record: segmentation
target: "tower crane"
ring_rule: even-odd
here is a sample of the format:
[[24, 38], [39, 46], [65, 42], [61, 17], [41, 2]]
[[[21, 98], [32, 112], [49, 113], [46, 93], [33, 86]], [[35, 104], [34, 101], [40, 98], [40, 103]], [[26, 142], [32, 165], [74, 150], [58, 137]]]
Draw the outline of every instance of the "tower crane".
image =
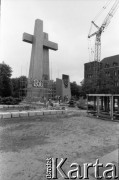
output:
[[[100, 27], [93, 21], [91, 22], [91, 26], [92, 28], [92, 25], [96, 27], [97, 29], [97, 31], [91, 34], [91, 28], [90, 31], [88, 37], [89, 38], [94, 37], [92, 36], [96, 36], [95, 43], [95, 48], [94, 57], [94, 61], [100, 62], [101, 56], [101, 36], [103, 31], [104, 33], [105, 27], [106, 29], [109, 24], [111, 20], [111, 19], [114, 15], [119, 5], [119, 0], [115, 0], [114, 3], [106, 17]], [[105, 6], [104, 9], [106, 8]]]

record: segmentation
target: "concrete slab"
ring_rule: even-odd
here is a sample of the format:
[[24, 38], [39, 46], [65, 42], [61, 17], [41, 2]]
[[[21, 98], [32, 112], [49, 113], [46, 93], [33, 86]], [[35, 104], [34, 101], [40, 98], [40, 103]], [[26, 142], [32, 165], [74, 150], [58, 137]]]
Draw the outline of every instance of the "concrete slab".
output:
[[57, 111], [56, 110], [52, 110], [51, 113], [52, 114], [56, 114]]
[[3, 107], [3, 105], [0, 105], [0, 109], [4, 108]]
[[58, 114], [62, 114], [62, 110], [57, 110], [56, 113]]
[[22, 117], [27, 117], [28, 116], [28, 112], [26, 111], [21, 111], [23, 112], [19, 112], [19, 116]]
[[46, 110], [48, 111], [43, 111], [43, 114], [46, 115], [50, 115], [51, 114], [51, 110]]
[[13, 118], [15, 118], [19, 117], [19, 112], [13, 112], [11, 113]]
[[41, 110], [36, 110], [34, 111], [27, 111], [15, 112], [1, 113], [0, 114], [0, 119], [10, 118], [14, 117], [13, 118], [21, 117], [34, 116], [36, 116], [49, 115], [62, 114], [66, 112], [63, 110], [47, 110], [39, 111]]
[[3, 113], [2, 118], [4, 119], [11, 118], [11, 113]]
[[28, 111], [28, 115], [31, 116], [35, 116], [36, 115], [35, 111]]
[[43, 111], [36, 111], [36, 115], [39, 116], [43, 115]]
[[21, 105], [0, 105], [0, 109], [5, 108], [15, 108], [24, 107]]
[[3, 115], [1, 114], [0, 114], [0, 118], [1, 120]]
[[8, 105], [8, 108], [13, 108], [15, 106], [13, 105]]
[[3, 108], [8, 108], [8, 105], [3, 105]]

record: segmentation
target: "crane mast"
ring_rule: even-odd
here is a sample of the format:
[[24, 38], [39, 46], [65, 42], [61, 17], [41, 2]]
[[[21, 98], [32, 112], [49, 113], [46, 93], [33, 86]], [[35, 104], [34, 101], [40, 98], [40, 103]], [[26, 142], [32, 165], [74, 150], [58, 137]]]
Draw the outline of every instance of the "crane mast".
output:
[[88, 39], [89, 38], [90, 38], [94, 36], [96, 36], [95, 43], [95, 48], [94, 61], [100, 62], [101, 56], [101, 36], [103, 31], [104, 33], [104, 29], [109, 25], [111, 19], [115, 13], [117, 9], [119, 4], [119, 0], [115, 0], [115, 1], [112, 7], [104, 20], [101, 26], [100, 27], [97, 25], [96, 24], [94, 21], [91, 22], [93, 26], [94, 25], [97, 29], [97, 31], [92, 34], [91, 35], [89, 31]]

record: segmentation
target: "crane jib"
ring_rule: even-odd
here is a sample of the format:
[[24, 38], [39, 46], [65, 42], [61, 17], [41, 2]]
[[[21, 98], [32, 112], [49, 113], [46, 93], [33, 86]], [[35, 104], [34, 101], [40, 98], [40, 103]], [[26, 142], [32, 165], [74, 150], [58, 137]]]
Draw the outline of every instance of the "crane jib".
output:
[[[90, 38], [94, 36], [96, 36], [95, 45], [94, 61], [100, 61], [101, 57], [101, 35], [103, 31], [104, 33], [104, 29], [108, 26], [110, 22], [112, 17], [113, 17], [115, 13], [118, 8], [119, 2], [119, 0], [115, 0], [115, 3], [114, 1], [113, 5], [105, 18], [101, 26], [100, 27], [93, 21], [91, 22], [91, 26], [88, 36], [88, 38]], [[98, 31], [91, 33], [92, 27], [92, 25], [96, 27], [98, 30]], [[106, 9], [106, 5], [105, 7], [104, 5], [105, 9], [104, 7], [103, 10]]]

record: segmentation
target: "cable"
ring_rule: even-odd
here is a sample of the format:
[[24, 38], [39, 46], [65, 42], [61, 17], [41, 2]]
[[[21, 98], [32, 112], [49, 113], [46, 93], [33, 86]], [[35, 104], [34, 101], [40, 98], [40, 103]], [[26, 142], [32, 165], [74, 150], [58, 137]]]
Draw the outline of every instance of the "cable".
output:
[[92, 28], [92, 22], [90, 27], [88, 36], [90, 36]]
[[93, 61], [94, 59], [94, 47], [92, 47], [91, 41], [92, 40], [88, 38], [88, 46], [89, 58], [89, 62]]
[[[95, 21], [100, 15], [108, 6], [111, 2], [113, 0], [108, 0], [108, 1], [99, 12], [95, 17], [93, 21], [94, 23]], [[92, 24], [91, 22], [90, 31], [89, 29], [89, 34], [88, 35], [92, 34], [91, 33], [92, 28]]]
[[108, 6], [110, 4], [112, 0], [108, 0], [108, 1], [99, 12], [95, 17], [93, 21], [95, 21], [100, 15]]
[[88, 47], [89, 59], [89, 63], [91, 61], [91, 57], [90, 50], [90, 39], [88, 37]]

